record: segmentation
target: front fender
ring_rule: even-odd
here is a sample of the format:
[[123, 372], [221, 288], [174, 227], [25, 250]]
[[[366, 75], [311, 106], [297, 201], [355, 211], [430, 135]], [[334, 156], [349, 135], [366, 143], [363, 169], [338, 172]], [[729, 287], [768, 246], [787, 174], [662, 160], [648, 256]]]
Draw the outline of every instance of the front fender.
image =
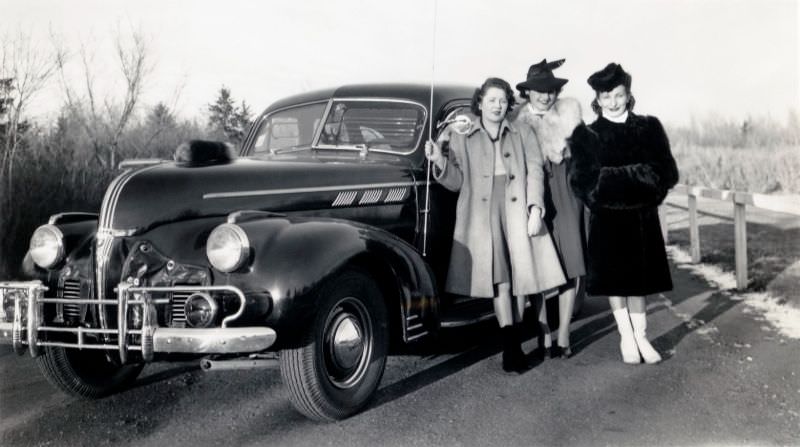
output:
[[[380, 286], [400, 301], [388, 302], [390, 313], [397, 303], [403, 312], [402, 325], [404, 338], [408, 341], [435, 324], [438, 307], [433, 274], [418, 252], [412, 246], [396, 236], [382, 229], [350, 221], [334, 219], [301, 219], [277, 217], [270, 217], [238, 224], [247, 232], [253, 248], [252, 263], [246, 271], [230, 274], [230, 283], [247, 284], [249, 289], [262, 289], [268, 291], [273, 301], [273, 307], [267, 323], [278, 327], [299, 327], [315, 313], [315, 301], [311, 292], [347, 265], [358, 263], [375, 274]], [[417, 319], [423, 325], [408, 323]], [[409, 331], [410, 325], [419, 332]]]

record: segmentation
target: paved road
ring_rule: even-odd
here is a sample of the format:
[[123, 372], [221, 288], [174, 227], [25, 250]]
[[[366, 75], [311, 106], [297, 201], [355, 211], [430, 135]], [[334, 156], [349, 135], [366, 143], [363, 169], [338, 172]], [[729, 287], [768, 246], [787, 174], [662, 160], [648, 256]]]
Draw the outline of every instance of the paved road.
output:
[[786, 339], [730, 292], [716, 290], [678, 265], [673, 267], [676, 291], [649, 300], [650, 335], [666, 359], [661, 365], [625, 365], [618, 359], [618, 338], [605, 300], [588, 300], [581, 315], [573, 324], [574, 357], [568, 360], [548, 360], [522, 376], [502, 375], [496, 329], [490, 323], [447, 335], [436, 351], [392, 357], [375, 402], [364, 412], [344, 422], [317, 425], [294, 413], [281, 386], [277, 369], [203, 373], [195, 363], [149, 365], [133, 389], [100, 401], [80, 401], [55, 393], [40, 375], [33, 360], [0, 350], [0, 444], [6, 447], [20, 445], [134, 445], [138, 447], [176, 445], [364, 445], [505, 445], [800, 445], [800, 340]]

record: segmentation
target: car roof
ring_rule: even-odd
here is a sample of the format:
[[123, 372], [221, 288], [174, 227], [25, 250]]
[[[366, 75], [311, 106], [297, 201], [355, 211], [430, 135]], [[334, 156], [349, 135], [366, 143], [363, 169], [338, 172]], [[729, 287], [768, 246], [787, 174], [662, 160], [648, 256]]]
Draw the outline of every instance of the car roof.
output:
[[[325, 101], [331, 98], [391, 98], [412, 100], [427, 106], [431, 99], [431, 88], [430, 84], [400, 83], [377, 83], [373, 84], [354, 84], [306, 92], [286, 97], [271, 104], [263, 113], [267, 113], [293, 105], [321, 101]], [[474, 87], [452, 84], [435, 84], [433, 91], [434, 111], [446, 103], [456, 99], [470, 99], [474, 91]]]

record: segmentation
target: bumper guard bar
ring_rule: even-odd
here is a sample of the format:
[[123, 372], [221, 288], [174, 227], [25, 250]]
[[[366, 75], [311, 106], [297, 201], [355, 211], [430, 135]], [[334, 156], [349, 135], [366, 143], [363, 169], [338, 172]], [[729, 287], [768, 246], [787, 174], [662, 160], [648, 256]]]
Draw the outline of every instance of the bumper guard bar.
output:
[[[127, 362], [129, 351], [139, 351], [146, 362], [152, 361], [155, 353], [182, 353], [215, 354], [256, 352], [267, 349], [275, 342], [277, 335], [273, 329], [266, 327], [239, 327], [231, 328], [227, 326], [243, 314], [246, 300], [242, 290], [233, 286], [197, 286], [141, 287], [125, 283], [118, 284], [116, 300], [45, 298], [44, 294], [48, 289], [39, 280], [26, 282], [0, 282], [0, 342], [10, 340], [16, 354], [23, 355], [26, 345], [31, 356], [38, 356], [43, 346], [85, 349], [117, 350], [123, 363]], [[155, 305], [169, 303], [167, 298], [153, 299], [151, 293], [182, 292], [202, 292], [228, 291], [234, 294], [239, 298], [240, 306], [237, 312], [224, 318], [219, 328], [176, 328], [158, 327]], [[43, 305], [52, 304], [84, 304], [98, 306], [117, 306], [117, 328], [59, 327], [44, 326]], [[77, 342], [61, 342], [40, 340], [40, 333], [71, 333], [77, 337]], [[128, 313], [132, 306], [141, 306], [142, 323], [140, 328], [128, 328]], [[85, 334], [100, 335], [117, 335], [116, 344], [104, 343], [86, 342]], [[5, 322], [7, 317], [1, 304], [7, 301], [6, 296], [13, 292], [14, 306], [13, 322]], [[140, 345], [129, 343], [129, 335], [140, 335]]]

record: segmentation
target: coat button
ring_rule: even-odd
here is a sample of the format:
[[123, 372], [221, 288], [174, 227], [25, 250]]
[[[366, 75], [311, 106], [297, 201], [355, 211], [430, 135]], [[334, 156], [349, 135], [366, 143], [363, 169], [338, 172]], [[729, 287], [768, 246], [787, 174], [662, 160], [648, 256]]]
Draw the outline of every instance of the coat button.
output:
[[515, 175], [511, 174], [509, 177], [510, 180], [514, 180], [515, 179]]
[[487, 202], [489, 200], [485, 197], [483, 197], [482, 200], [483, 202]]
[[516, 197], [512, 197], [511, 200], [513, 202], [514, 202], [518, 199]]
[[505, 154], [504, 152], [504, 157], [508, 158], [509, 156], [510, 158], [510, 153], [506, 152]]

